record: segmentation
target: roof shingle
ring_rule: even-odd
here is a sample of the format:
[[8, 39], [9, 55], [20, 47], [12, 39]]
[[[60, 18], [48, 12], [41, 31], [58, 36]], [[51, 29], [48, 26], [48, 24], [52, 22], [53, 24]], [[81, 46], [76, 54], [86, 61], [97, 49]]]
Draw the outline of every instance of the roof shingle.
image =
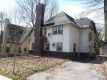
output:
[[[44, 25], [45, 27], [47, 25], [48, 26], [53, 25], [57, 25], [69, 23], [74, 23], [72, 24], [78, 25], [73, 18], [69, 16], [69, 15], [62, 11], [62, 12], [59, 13], [45, 22]], [[51, 25], [49, 25], [49, 24], [50, 24]]]

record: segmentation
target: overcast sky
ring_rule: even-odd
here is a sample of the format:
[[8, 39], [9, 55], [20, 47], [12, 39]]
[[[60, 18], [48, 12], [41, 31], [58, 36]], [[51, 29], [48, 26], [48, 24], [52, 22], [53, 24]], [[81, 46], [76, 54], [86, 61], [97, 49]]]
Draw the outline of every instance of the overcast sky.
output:
[[[86, 9], [82, 7], [85, 5], [81, 4], [80, 3], [78, 0], [77, 1], [73, 0], [58, 0], [59, 2], [60, 9], [59, 12], [62, 11], [66, 12], [68, 14], [72, 17], [75, 18], [76, 15], [84, 11], [86, 11]], [[12, 13], [10, 12], [15, 8], [16, 4], [15, 0], [0, 0], [0, 11], [4, 11]], [[95, 17], [98, 13], [99, 12], [95, 12], [85, 17], [91, 18], [90, 19], [97, 23], [98, 22], [100, 21], [97, 21], [99, 20], [95, 19]], [[101, 21], [100, 22], [101, 23], [103, 23], [103, 20]], [[100, 18], [103, 19], [103, 18], [103, 16]]]

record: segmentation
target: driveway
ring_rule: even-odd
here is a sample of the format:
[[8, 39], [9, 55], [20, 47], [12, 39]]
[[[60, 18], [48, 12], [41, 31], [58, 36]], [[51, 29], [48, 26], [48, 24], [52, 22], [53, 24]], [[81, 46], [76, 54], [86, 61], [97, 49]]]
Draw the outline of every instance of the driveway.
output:
[[84, 63], [69, 61], [71, 62], [66, 62], [61, 65], [55, 67], [50, 69], [43, 72], [36, 73], [28, 77], [27, 80], [98, 80], [105, 77], [105, 76], [102, 75], [104, 74], [99, 73], [94, 70], [90, 69], [90, 68], [92, 64], [90, 63]]

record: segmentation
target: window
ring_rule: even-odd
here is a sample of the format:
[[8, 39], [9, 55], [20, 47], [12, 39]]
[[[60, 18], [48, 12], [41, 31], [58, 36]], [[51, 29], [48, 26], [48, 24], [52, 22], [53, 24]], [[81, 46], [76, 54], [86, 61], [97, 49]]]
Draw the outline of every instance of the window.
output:
[[32, 49], [34, 49], [34, 43], [32, 43]]
[[46, 50], [49, 50], [50, 48], [50, 44], [46, 44]]
[[24, 48], [24, 52], [26, 52], [26, 48]]
[[62, 51], [62, 43], [57, 43], [57, 51]]
[[45, 27], [44, 29], [44, 35], [46, 35], [46, 31], [47, 31]]
[[76, 43], [73, 43], [73, 52], [76, 52]]
[[21, 47], [19, 45], [19, 53], [21, 53]]
[[57, 34], [57, 27], [54, 27], [53, 32], [53, 34]]
[[54, 27], [53, 30], [53, 34], [62, 34], [62, 26], [57, 26], [59, 27]]
[[61, 26], [59, 27], [58, 28], [58, 34], [62, 34], [62, 26]]
[[9, 47], [6, 47], [6, 53], [9, 53]]
[[89, 35], [89, 41], [93, 40], [92, 39], [92, 32], [90, 32]]

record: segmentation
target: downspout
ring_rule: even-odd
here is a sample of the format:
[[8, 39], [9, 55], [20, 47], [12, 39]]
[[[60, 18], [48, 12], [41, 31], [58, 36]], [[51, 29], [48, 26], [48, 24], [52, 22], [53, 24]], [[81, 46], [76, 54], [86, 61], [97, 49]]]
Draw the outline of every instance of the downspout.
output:
[[79, 45], [78, 54], [78, 58], [80, 58], [80, 31], [83, 29], [79, 29]]
[[78, 54], [78, 58], [80, 58], [80, 28], [79, 30], [79, 45]]

